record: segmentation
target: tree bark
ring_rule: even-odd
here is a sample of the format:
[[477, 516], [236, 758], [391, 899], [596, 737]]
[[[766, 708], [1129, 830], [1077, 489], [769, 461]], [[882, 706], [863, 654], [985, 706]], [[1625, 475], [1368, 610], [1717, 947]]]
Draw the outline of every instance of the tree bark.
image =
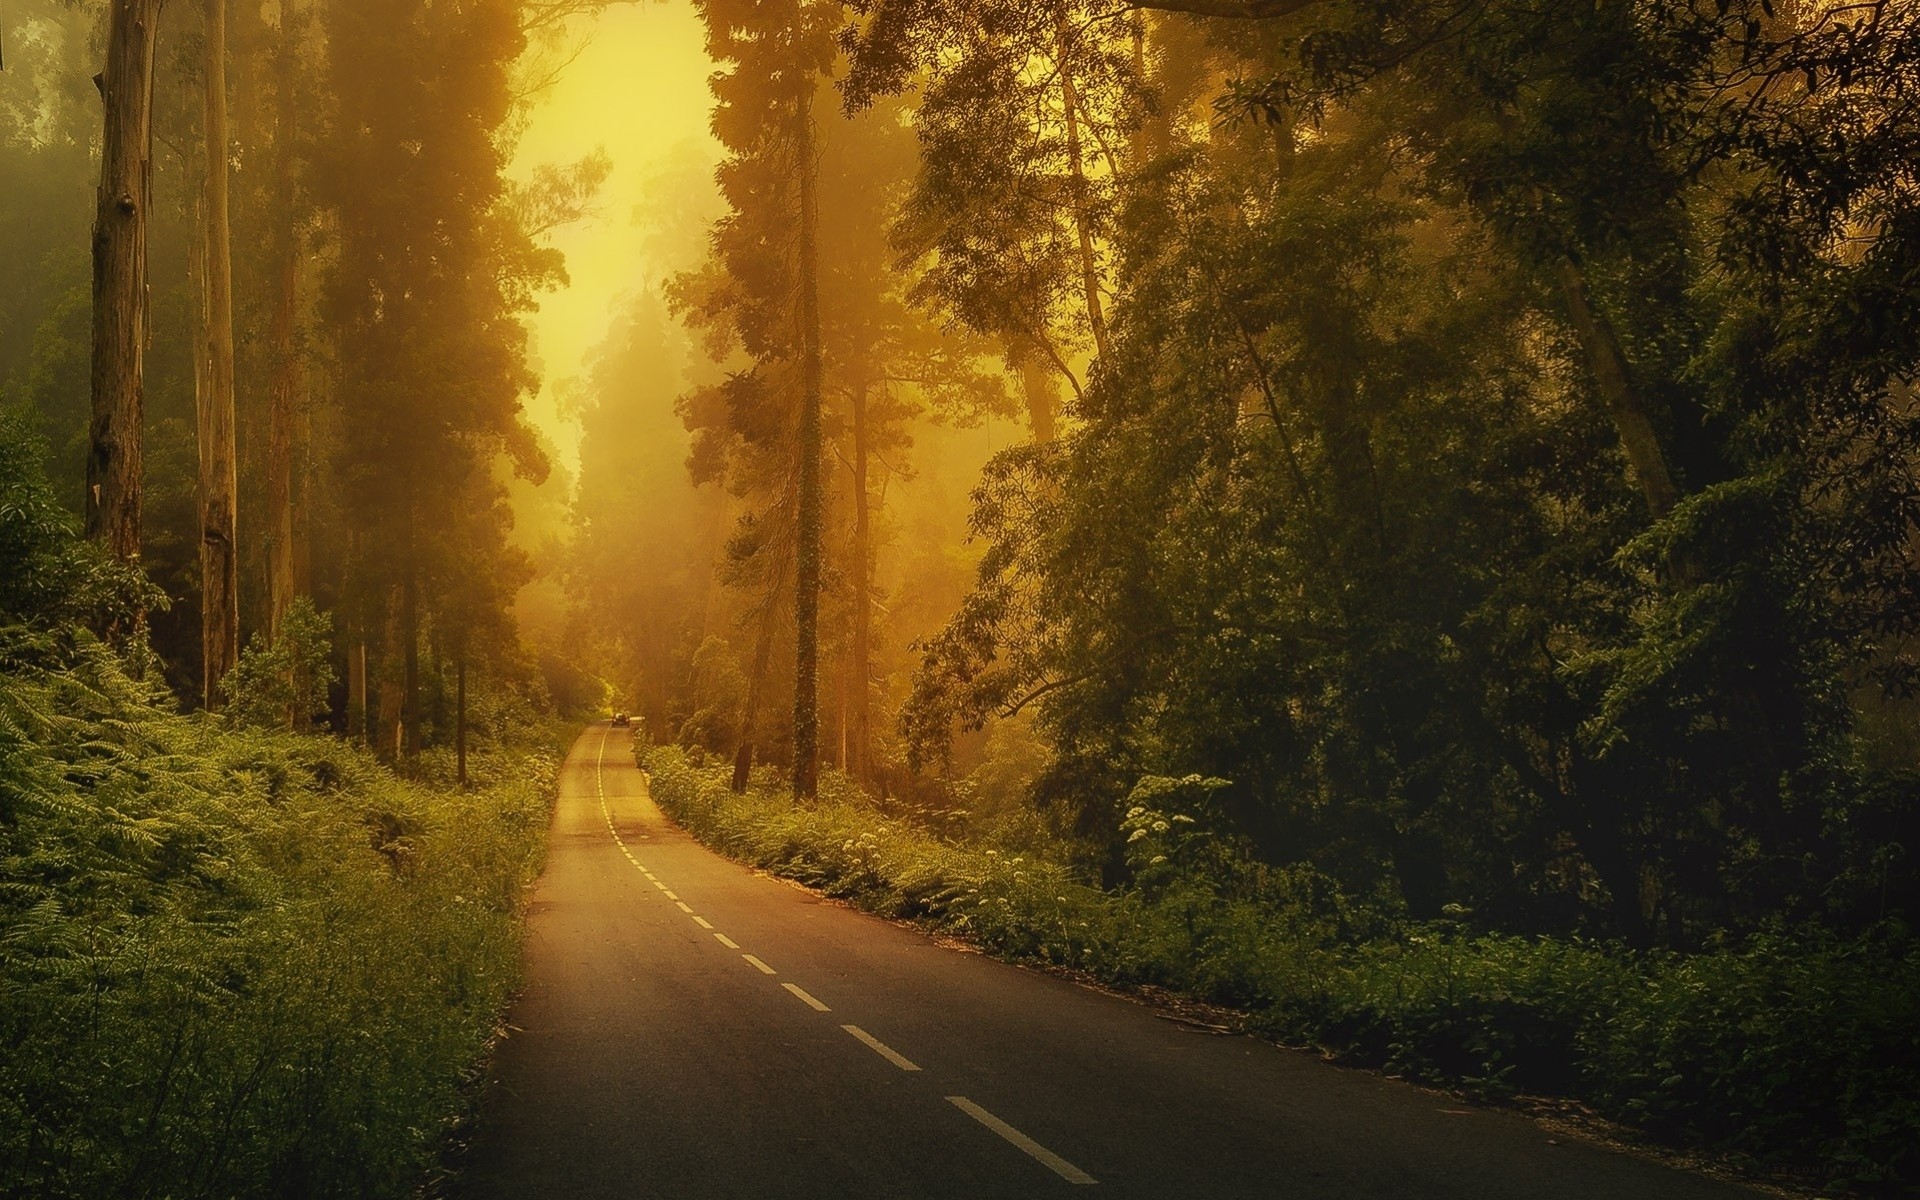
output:
[[1669, 514], [1679, 501], [1679, 491], [1672, 478], [1650, 414], [1632, 382], [1627, 359], [1609, 320], [1591, 305], [1583, 272], [1570, 258], [1561, 257], [1554, 263], [1555, 270], [1573, 327], [1587, 355], [1596, 385], [1649, 510], [1656, 520]]
[[457, 779], [460, 786], [464, 788], [468, 785], [467, 762], [467, 658], [464, 646], [457, 652], [456, 667], [456, 737]]
[[769, 590], [756, 641], [756, 647], [741, 717], [741, 732], [736, 750], [731, 789], [735, 794], [744, 794], [749, 784], [755, 751], [755, 736], [762, 693], [771, 664], [774, 629], [778, 609], [777, 598], [784, 574], [782, 570], [777, 575]]
[[402, 627], [404, 666], [404, 706], [403, 711], [404, 753], [410, 767], [417, 761], [422, 747], [421, 699], [420, 692], [418, 585], [410, 554], [406, 576], [402, 589]]
[[356, 637], [348, 652], [348, 710], [347, 715], [349, 739], [365, 744], [368, 740], [368, 689], [367, 648], [363, 637]]
[[1078, 244], [1084, 305], [1097, 352], [1103, 360], [1109, 353], [1108, 334], [1101, 291], [1102, 284], [1091, 225], [1091, 215], [1079, 120], [1079, 99], [1072, 68], [1072, 40], [1065, 5], [1056, 6], [1057, 68], [1064, 112], [1072, 211]]
[[226, 0], [206, 0], [202, 68], [205, 150], [202, 207], [203, 362], [206, 368], [196, 395], [199, 439], [200, 560], [202, 581], [203, 698], [209, 712], [223, 707], [223, 682], [237, 660], [239, 640], [235, 436], [235, 389], [228, 163], [229, 145], [226, 87]]
[[110, 12], [106, 67], [96, 79], [104, 104], [102, 164], [93, 239], [93, 310], [90, 426], [86, 502], [86, 532], [122, 561], [137, 562], [141, 554], [144, 356], [149, 334], [147, 251], [152, 169], [152, 122], [155, 50], [160, 0], [113, 0]]
[[1038, 445], [1049, 445], [1057, 437], [1057, 420], [1060, 402], [1060, 392], [1056, 376], [1037, 356], [1028, 355], [1020, 364], [1021, 385], [1027, 412], [1029, 429], [1033, 442]]
[[863, 382], [853, 392], [853, 453], [852, 460], [854, 512], [852, 626], [852, 649], [847, 682], [849, 711], [846, 720], [846, 770], [862, 787], [871, 783], [871, 659], [873, 572], [869, 477], [869, 442], [867, 390]]
[[295, 145], [297, 110], [294, 83], [296, 64], [287, 0], [282, 0], [277, 51], [277, 113], [274, 133], [277, 284], [270, 332], [274, 370], [270, 401], [266, 490], [267, 494], [269, 630], [276, 638], [289, 607], [301, 592], [296, 579], [296, 494], [295, 461], [299, 402], [300, 368], [295, 340], [299, 283], [299, 250], [296, 225]]
[[819, 741], [818, 680], [818, 624], [822, 570], [823, 519], [822, 470], [822, 359], [818, 277], [819, 221], [812, 106], [815, 82], [810, 77], [797, 101], [795, 146], [800, 191], [799, 304], [802, 385], [798, 443], [799, 490], [797, 519], [796, 630], [796, 680], [793, 723], [794, 755], [791, 790], [798, 799], [811, 799], [817, 794]]

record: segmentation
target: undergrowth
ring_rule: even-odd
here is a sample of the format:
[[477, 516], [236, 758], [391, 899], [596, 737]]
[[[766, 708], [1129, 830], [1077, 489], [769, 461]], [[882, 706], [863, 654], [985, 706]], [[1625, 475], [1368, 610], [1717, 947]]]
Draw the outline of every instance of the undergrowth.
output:
[[1134, 887], [1110, 892], [1090, 885], [1043, 851], [955, 843], [875, 810], [844, 777], [827, 776], [815, 805], [796, 806], [774, 772], [758, 772], [747, 795], [732, 794], [726, 765], [698, 766], [676, 747], [641, 748], [655, 798], [697, 837], [732, 855], [889, 917], [916, 919], [967, 938], [1000, 957], [1068, 966], [1120, 986], [1150, 984], [1246, 1011], [1249, 1027], [1293, 1044], [1316, 1046], [1341, 1059], [1495, 1098], [1521, 1093], [1568, 1096], [1665, 1141], [1726, 1151], [1762, 1167], [1795, 1170], [1837, 1187], [1891, 1191], [1920, 1184], [1920, 970], [1910, 932], [1890, 927], [1858, 940], [1787, 928], [1689, 955], [1636, 953], [1617, 945], [1475, 932], [1462, 919], [1421, 925], [1368, 913], [1310, 870], [1272, 870], [1234, 859], [1199, 821], [1214, 780], [1143, 780], [1126, 817]]
[[520, 896], [539, 866], [557, 759], [549, 750], [498, 751], [476, 760], [476, 788], [464, 792], [437, 777], [404, 782], [365, 753], [334, 739], [235, 729], [213, 718], [184, 716], [124, 673], [119, 660], [84, 634], [0, 629], [0, 1193], [30, 1196], [405, 1196], [418, 1186], [516, 982]]

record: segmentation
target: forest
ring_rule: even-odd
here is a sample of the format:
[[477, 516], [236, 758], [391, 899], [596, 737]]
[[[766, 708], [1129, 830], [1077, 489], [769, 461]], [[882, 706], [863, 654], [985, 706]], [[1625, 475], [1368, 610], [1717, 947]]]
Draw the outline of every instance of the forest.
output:
[[[1490, 1100], [1562, 1096], [1654, 1143], [1705, 1151], [1781, 1186], [1892, 1194], [1920, 1180], [1920, 273], [1920, 2], [1911, 0], [379, 0], [5, 0], [0, 17], [0, 1045], [0, 1195], [407, 1194], [436, 1167], [516, 977], [525, 888], [539, 874], [558, 759], [583, 722], [631, 712], [657, 800], [695, 836], [773, 872], [1016, 958], [1216, 1006], [1269, 1037]], [[690, 21], [693, 137], [629, 162], [600, 143], [674, 114], [606, 95], [576, 137], [546, 138], [552, 107], [604, 21]], [[564, 298], [603, 266], [619, 280], [583, 320]]]

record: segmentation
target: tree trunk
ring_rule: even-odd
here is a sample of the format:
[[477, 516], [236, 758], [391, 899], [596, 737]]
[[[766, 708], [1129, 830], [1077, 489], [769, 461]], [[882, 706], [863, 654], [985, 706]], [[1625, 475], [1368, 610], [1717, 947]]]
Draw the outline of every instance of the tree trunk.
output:
[[420, 693], [418, 587], [415, 570], [410, 560], [402, 590], [402, 627], [404, 666], [404, 752], [410, 768], [417, 762], [422, 746], [421, 700]]
[[1586, 351], [1597, 388], [1613, 423], [1623, 449], [1651, 514], [1657, 519], [1666, 516], [1678, 504], [1679, 492], [1671, 477], [1649, 412], [1631, 381], [1628, 363], [1610, 322], [1591, 305], [1582, 271], [1572, 260], [1562, 257], [1554, 265], [1575, 333]]
[[93, 311], [90, 433], [87, 467], [86, 522], [87, 533], [122, 561], [135, 562], [140, 558], [144, 355], [148, 338], [147, 246], [152, 174], [151, 143], [155, 50], [160, 0], [113, 0], [110, 12], [106, 68], [96, 79], [104, 100], [102, 164], [93, 239]]
[[1027, 410], [1029, 429], [1033, 442], [1038, 445], [1048, 445], [1057, 437], [1057, 417], [1060, 401], [1060, 391], [1056, 374], [1037, 356], [1029, 355], [1024, 357], [1020, 365], [1022, 391]]
[[[1597, 389], [1649, 511], [1656, 521], [1668, 515], [1680, 501], [1680, 491], [1672, 476], [1648, 407], [1631, 378], [1629, 363], [1610, 321], [1592, 305], [1581, 268], [1570, 257], [1562, 256], [1553, 264], [1573, 328], [1587, 355]], [[1669, 572], [1675, 585], [1690, 587], [1702, 582], [1704, 573], [1696, 557], [1685, 550], [1676, 550], [1669, 557]]]
[[812, 799], [817, 793], [819, 745], [818, 678], [818, 624], [822, 570], [822, 359], [818, 280], [818, 197], [812, 110], [814, 83], [810, 77], [796, 104], [797, 124], [795, 146], [799, 172], [800, 226], [799, 316], [801, 341], [802, 389], [798, 444], [799, 488], [797, 522], [796, 629], [796, 680], [793, 727], [794, 751], [792, 790], [797, 799]]
[[754, 740], [762, 694], [771, 663], [774, 630], [778, 609], [777, 598], [784, 574], [782, 570], [777, 575], [769, 590], [756, 641], [755, 653], [742, 712], [740, 736], [736, 750], [731, 789], [735, 794], [745, 794], [750, 780], [755, 750]]
[[199, 438], [200, 561], [202, 580], [203, 696], [208, 711], [218, 711], [223, 702], [222, 683], [237, 660], [239, 637], [237, 538], [236, 532], [235, 389], [228, 165], [229, 147], [226, 89], [226, 0], [206, 0], [203, 45], [203, 112], [205, 147], [201, 233], [205, 371], [196, 395]]
[[356, 637], [348, 652], [348, 739], [366, 743], [368, 739], [368, 689], [367, 648], [363, 637]]
[[405, 667], [402, 645], [406, 627], [402, 587], [396, 586], [389, 591], [381, 658], [378, 719], [375, 737], [375, 751], [387, 761], [397, 763], [403, 750], [406, 706]]
[[1101, 292], [1101, 281], [1093, 235], [1079, 119], [1079, 99], [1071, 62], [1071, 35], [1065, 5], [1056, 7], [1057, 67], [1064, 112], [1073, 221], [1077, 235], [1084, 302], [1089, 324], [1099, 356], [1106, 359], [1109, 352], [1108, 335]]
[[456, 656], [456, 747], [458, 783], [464, 788], [468, 784], [467, 763], [467, 656], [463, 645]]
[[863, 383], [853, 393], [853, 453], [852, 460], [854, 512], [853, 633], [848, 678], [850, 712], [848, 716], [846, 770], [862, 787], [870, 783], [871, 723], [871, 654], [873, 570], [870, 509], [867, 392]]
[[274, 372], [270, 401], [266, 491], [268, 539], [268, 572], [269, 630], [277, 637], [286, 613], [300, 591], [296, 581], [296, 502], [295, 455], [300, 367], [295, 341], [299, 280], [299, 250], [296, 227], [295, 144], [297, 119], [293, 34], [287, 9], [289, 0], [282, 0], [277, 53], [277, 114], [274, 133], [277, 284], [270, 331]]

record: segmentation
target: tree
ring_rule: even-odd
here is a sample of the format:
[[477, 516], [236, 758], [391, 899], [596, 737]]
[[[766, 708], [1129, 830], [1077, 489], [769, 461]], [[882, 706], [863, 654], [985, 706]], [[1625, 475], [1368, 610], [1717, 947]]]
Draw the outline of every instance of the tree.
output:
[[200, 559], [202, 590], [203, 702], [210, 712], [223, 706], [222, 682], [238, 660], [240, 635], [237, 522], [236, 518], [235, 377], [231, 235], [229, 208], [229, 146], [227, 88], [227, 0], [205, 0], [202, 69], [204, 159], [201, 202], [202, 348], [200, 352], [197, 395], [199, 438]]
[[161, 0], [113, 0], [109, 18], [106, 68], [97, 78], [105, 110], [101, 173], [94, 231], [92, 415], [87, 466], [87, 532], [123, 561], [138, 561], [141, 550], [142, 427], [144, 407], [144, 355], [148, 331], [147, 240], [152, 198], [152, 115], [156, 44]]

